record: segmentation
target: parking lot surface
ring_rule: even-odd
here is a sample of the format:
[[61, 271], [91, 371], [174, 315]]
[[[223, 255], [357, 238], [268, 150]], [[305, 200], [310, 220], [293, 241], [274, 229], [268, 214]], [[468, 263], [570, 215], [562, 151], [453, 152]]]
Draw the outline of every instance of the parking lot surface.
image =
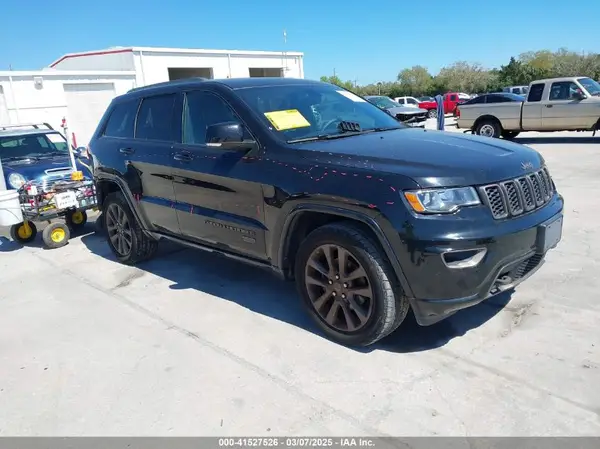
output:
[[8, 240], [6, 228], [0, 233], [0, 435], [445, 435], [600, 435], [600, 302], [597, 295], [600, 288], [600, 196], [600, 136], [592, 139], [589, 133], [556, 133], [542, 137], [532, 133], [516, 139], [541, 151], [566, 202], [563, 241], [550, 253], [541, 269], [511, 295], [494, 298], [432, 327], [420, 328], [410, 318], [395, 334], [363, 352], [339, 346], [318, 335], [305, 314], [292, 284], [287, 284], [258, 269], [188, 249], [163, 245], [159, 257], [134, 269], [116, 263], [103, 239], [90, 230], [58, 250], [44, 250], [36, 243], [23, 248]]

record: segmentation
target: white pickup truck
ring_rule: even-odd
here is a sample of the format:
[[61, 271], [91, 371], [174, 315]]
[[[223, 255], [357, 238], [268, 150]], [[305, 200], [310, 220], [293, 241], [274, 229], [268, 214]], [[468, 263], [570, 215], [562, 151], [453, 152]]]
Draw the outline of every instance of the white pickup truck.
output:
[[512, 138], [524, 131], [546, 132], [572, 130], [583, 131], [594, 131], [600, 128], [600, 84], [592, 79], [585, 77], [567, 77], [535, 81], [530, 84], [527, 97], [518, 101], [488, 102], [484, 99], [475, 99], [460, 105], [457, 114], [457, 128], [470, 129], [475, 134], [484, 136]]

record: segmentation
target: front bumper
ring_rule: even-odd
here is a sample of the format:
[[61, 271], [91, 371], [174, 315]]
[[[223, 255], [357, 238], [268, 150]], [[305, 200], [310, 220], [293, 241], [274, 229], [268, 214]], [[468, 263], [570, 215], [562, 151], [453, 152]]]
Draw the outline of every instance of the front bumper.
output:
[[[424, 326], [431, 325], [448, 317], [458, 311], [475, 305], [491, 297], [515, 287], [536, 272], [543, 264], [546, 251], [552, 248], [543, 247], [542, 241], [546, 226], [558, 218], [562, 218], [563, 199], [556, 193], [554, 198], [545, 207], [526, 216], [501, 222], [488, 223], [477, 229], [463, 229], [462, 236], [459, 230], [460, 220], [456, 229], [443, 231], [446, 238], [438, 234], [414, 241], [407, 241], [407, 260], [400, 261], [412, 293], [411, 303], [417, 322]], [[446, 255], [457, 251], [461, 254], [469, 254], [468, 251], [480, 251], [484, 254], [477, 265], [462, 267], [450, 267]], [[435, 229], [431, 219], [425, 228]], [[453, 237], [452, 241], [446, 240], [449, 233]]]

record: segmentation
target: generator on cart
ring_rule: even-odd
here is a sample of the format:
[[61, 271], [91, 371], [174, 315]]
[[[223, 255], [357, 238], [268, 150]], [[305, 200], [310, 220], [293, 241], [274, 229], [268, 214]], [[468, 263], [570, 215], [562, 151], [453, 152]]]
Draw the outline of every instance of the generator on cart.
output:
[[[86, 170], [91, 168], [80, 160], [76, 162], [75, 150], [71, 145], [65, 119], [63, 119], [63, 127], [66, 138], [64, 143], [67, 149], [60, 151], [55, 147], [48, 149], [46, 153], [32, 154], [27, 153], [22, 157], [42, 165], [43, 174], [27, 180], [19, 174], [22, 183], [12, 186], [15, 190], [8, 192], [4, 215], [12, 216], [10, 232], [12, 239], [23, 244], [32, 242], [36, 238], [38, 231], [35, 223], [48, 222], [42, 233], [44, 245], [49, 248], [58, 248], [67, 244], [72, 233], [81, 229], [87, 222], [87, 210], [95, 208], [97, 203], [94, 184], [90, 177], [85, 177], [80, 165]], [[13, 148], [25, 148], [23, 142], [33, 136], [38, 139], [51, 132], [58, 138], [56, 131], [49, 127], [49, 131], [43, 131], [37, 136], [37, 126], [26, 134], [11, 134]], [[66, 155], [70, 161], [70, 166], [46, 169], [48, 161], [58, 161], [58, 166]], [[12, 157], [6, 159], [11, 162], [16, 158]]]

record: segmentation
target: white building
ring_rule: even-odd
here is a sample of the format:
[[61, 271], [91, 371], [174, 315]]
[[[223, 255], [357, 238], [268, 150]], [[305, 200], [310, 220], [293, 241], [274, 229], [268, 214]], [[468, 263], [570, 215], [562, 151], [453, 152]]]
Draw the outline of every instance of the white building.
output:
[[99, 51], [67, 54], [52, 63], [49, 68], [34, 72], [0, 71], [0, 124], [46, 122], [55, 127], [59, 127], [63, 118], [67, 119], [70, 131], [74, 133], [79, 146], [86, 145], [111, 99], [135, 87], [188, 77], [221, 78], [258, 77], [281, 77], [304, 78], [303, 53], [293, 52], [181, 49], [134, 47], [120, 47]]

